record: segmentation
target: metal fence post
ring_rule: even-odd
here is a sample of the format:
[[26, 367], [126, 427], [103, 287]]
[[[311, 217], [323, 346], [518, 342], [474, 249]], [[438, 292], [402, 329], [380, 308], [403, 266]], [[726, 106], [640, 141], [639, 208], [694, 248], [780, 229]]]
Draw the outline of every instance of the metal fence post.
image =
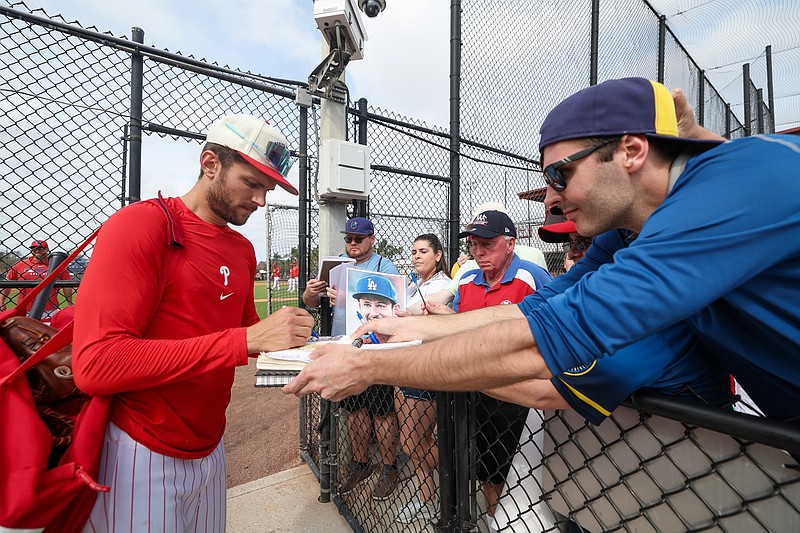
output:
[[298, 250], [299, 275], [298, 286], [298, 307], [304, 308], [302, 296], [306, 287], [306, 281], [309, 268], [309, 253], [310, 243], [308, 237], [308, 194], [309, 184], [308, 161], [308, 108], [304, 106], [299, 106], [299, 152], [298, 207], [298, 227], [299, 231]]
[[456, 393], [454, 397], [454, 412], [455, 418], [454, 445], [456, 450], [455, 457], [456, 486], [457, 490], [456, 496], [459, 522], [459, 531], [470, 531], [473, 520], [477, 520], [477, 492], [472, 484], [471, 465], [475, 464], [475, 449], [470, 440], [471, 430], [474, 426], [473, 414], [471, 409], [473, 393]]
[[[136, 51], [131, 54], [131, 95], [129, 124], [130, 128], [130, 146], [129, 155], [130, 159], [129, 166], [130, 171], [129, 180], [129, 195], [126, 199], [130, 204], [141, 200], [141, 159], [142, 125], [143, 77], [143, 56]], [[133, 27], [131, 38], [134, 43], [144, 44], [144, 31], [138, 27]]]
[[752, 121], [751, 112], [750, 83], [750, 66], [748, 62], [743, 65], [743, 91], [744, 113], [744, 135], [749, 137], [752, 133], [751, 128], [751, 119]]
[[[46, 306], [47, 301], [50, 299], [55, 282], [53, 279], [48, 285], [36, 298], [28, 314], [29, 317], [39, 320], [41, 318]], [[56, 251], [49, 254], [49, 261], [47, 275], [51, 274], [67, 257], [67, 253]]]
[[732, 113], [731, 109], [730, 104], [726, 103], [725, 106], [725, 137], [729, 140], [731, 137], [731, 117]]
[[[368, 103], [366, 98], [360, 98], [357, 102], [358, 106], [357, 125], [357, 142], [363, 145], [367, 145], [367, 131], [368, 121], [367, 117], [368, 109]], [[368, 217], [369, 211], [369, 199], [364, 200], [353, 200], [354, 210], [354, 216]]]
[[658, 64], [657, 81], [660, 83], [664, 83], [665, 73], [665, 63], [666, 29], [666, 15], [659, 15], [658, 56]]
[[455, 497], [454, 435], [453, 424], [454, 419], [452, 402], [454, 394], [449, 392], [437, 392], [437, 438], [439, 453], [439, 491], [440, 521], [438, 531], [443, 532], [451, 530], [455, 515], [454, 511], [456, 506]]
[[700, 126], [704, 126], [705, 122], [705, 70], [698, 70], [698, 91], [697, 114], [697, 121]]
[[451, 0], [450, 14], [451, 18], [450, 63], [450, 151], [450, 192], [449, 213], [448, 256], [454, 261], [459, 255], [458, 235], [460, 224], [460, 91], [461, 65], [461, 0]]
[[769, 133], [775, 133], [775, 113], [774, 102], [773, 79], [772, 49], [771, 45], [767, 45], [765, 52], [766, 56], [767, 82], [767, 86], [769, 113]]
[[[330, 502], [331, 474], [330, 459], [329, 455], [330, 449], [332, 420], [331, 415], [331, 401], [320, 398], [320, 420], [318, 428], [320, 435], [320, 466], [319, 470], [320, 474], [319, 480], [320, 486], [320, 492], [319, 501], [323, 503]], [[320, 335], [325, 336], [331, 335], [332, 325], [330, 298], [326, 296], [320, 296]]]
[[589, 85], [596, 85], [598, 81], [599, 55], [599, 15], [600, 7], [599, 0], [592, 0], [591, 11], [590, 49], [590, 76]]

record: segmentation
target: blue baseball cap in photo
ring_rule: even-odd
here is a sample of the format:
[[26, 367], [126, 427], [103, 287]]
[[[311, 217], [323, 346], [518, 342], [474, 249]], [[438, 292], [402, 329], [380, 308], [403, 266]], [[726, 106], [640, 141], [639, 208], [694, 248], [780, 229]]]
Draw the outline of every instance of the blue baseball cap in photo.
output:
[[358, 280], [356, 291], [352, 297], [356, 299], [368, 299], [376, 297], [381, 297], [385, 299], [390, 300], [393, 304], [397, 304], [397, 300], [396, 291], [391, 281], [384, 277], [378, 276], [367, 276]]
[[374, 235], [374, 227], [371, 221], [362, 217], [355, 217], [348, 220], [345, 225], [345, 230], [340, 232], [341, 233], [360, 235]]
[[692, 139], [679, 137], [675, 105], [671, 93], [663, 84], [643, 78], [632, 77], [607, 81], [584, 89], [565, 99], [548, 114], [540, 129], [540, 154], [545, 147], [563, 140], [633, 134], [642, 134], [649, 137], [684, 143], [697, 151], [703, 151], [719, 145], [725, 141]]

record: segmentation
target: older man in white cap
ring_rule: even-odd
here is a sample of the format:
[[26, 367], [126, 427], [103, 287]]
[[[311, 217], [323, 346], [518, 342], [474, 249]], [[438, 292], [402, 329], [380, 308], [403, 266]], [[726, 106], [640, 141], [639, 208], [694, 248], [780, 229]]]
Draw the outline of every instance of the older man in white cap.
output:
[[88, 395], [113, 397], [98, 481], [112, 488], [98, 497], [85, 528], [92, 531], [141, 531], [153, 527], [189, 531], [224, 531], [226, 520], [226, 466], [222, 438], [235, 367], [247, 364], [249, 355], [304, 345], [314, 321], [306, 311], [288, 306], [260, 321], [252, 298], [256, 264], [252, 243], [227, 225], [242, 225], [266, 200], [266, 194], [277, 186], [297, 195], [287, 176], [292, 163], [288, 139], [262, 119], [244, 114], [223, 117], [210, 127], [200, 158], [200, 176], [191, 190], [181, 197], [163, 198], [136, 203], [112, 215], [101, 230], [82, 283], [76, 310], [73, 363], [76, 383]]

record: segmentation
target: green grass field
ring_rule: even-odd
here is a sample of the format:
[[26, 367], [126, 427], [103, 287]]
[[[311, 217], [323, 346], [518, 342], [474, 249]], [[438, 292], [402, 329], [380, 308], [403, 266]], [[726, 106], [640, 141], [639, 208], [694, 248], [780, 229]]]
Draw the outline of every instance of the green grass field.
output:
[[[289, 306], [298, 307], [298, 292], [288, 292], [288, 284], [286, 280], [280, 281], [280, 288], [272, 291], [272, 310], [273, 312], [283, 307]], [[268, 315], [268, 304], [267, 300], [272, 281], [256, 281], [254, 287], [254, 296], [257, 312], [262, 319]]]
[[[272, 303], [273, 311], [286, 306], [298, 307], [298, 293], [294, 292], [288, 292], [288, 283], [284, 280], [282, 280], [279, 289], [272, 291]], [[258, 315], [262, 318], [268, 316], [268, 303], [267, 301], [269, 289], [271, 282], [263, 281], [256, 281], [254, 287], [254, 298]], [[16, 290], [12, 290], [11, 298], [7, 302], [8, 308], [13, 308], [16, 303], [17, 295]], [[66, 302], [61, 292], [58, 292], [59, 304], [59, 308], [66, 307]]]

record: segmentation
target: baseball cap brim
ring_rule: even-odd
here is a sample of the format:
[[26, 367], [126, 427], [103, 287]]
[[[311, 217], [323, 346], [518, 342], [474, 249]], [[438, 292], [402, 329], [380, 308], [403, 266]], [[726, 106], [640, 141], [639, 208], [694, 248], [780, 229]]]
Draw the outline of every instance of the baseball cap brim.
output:
[[686, 149], [695, 152], [703, 152], [716, 147], [726, 142], [722, 140], [694, 139], [666, 135], [647, 133], [643, 136], [650, 138], [659, 139], [673, 143], [679, 143], [685, 146]]
[[484, 227], [475, 227], [468, 230], [462, 232], [458, 234], [458, 238], [463, 238], [468, 236], [473, 235], [483, 238], [493, 238], [502, 235], [502, 233], [498, 233]]
[[573, 221], [566, 221], [563, 222], [542, 226], [538, 228], [539, 237], [545, 242], [554, 243], [570, 242], [570, 233], [577, 233], [576, 227]]
[[299, 194], [298, 190], [274, 169], [254, 159], [241, 151], [237, 151], [244, 159], [258, 170], [267, 175], [271, 179], [277, 182], [279, 186], [288, 192], [294, 195], [298, 195]]
[[372, 300], [379, 299], [386, 300], [390, 302], [394, 305], [398, 304], [392, 297], [386, 296], [382, 294], [372, 293], [354, 293], [353, 298], [357, 300], [360, 299], [365, 299]]

